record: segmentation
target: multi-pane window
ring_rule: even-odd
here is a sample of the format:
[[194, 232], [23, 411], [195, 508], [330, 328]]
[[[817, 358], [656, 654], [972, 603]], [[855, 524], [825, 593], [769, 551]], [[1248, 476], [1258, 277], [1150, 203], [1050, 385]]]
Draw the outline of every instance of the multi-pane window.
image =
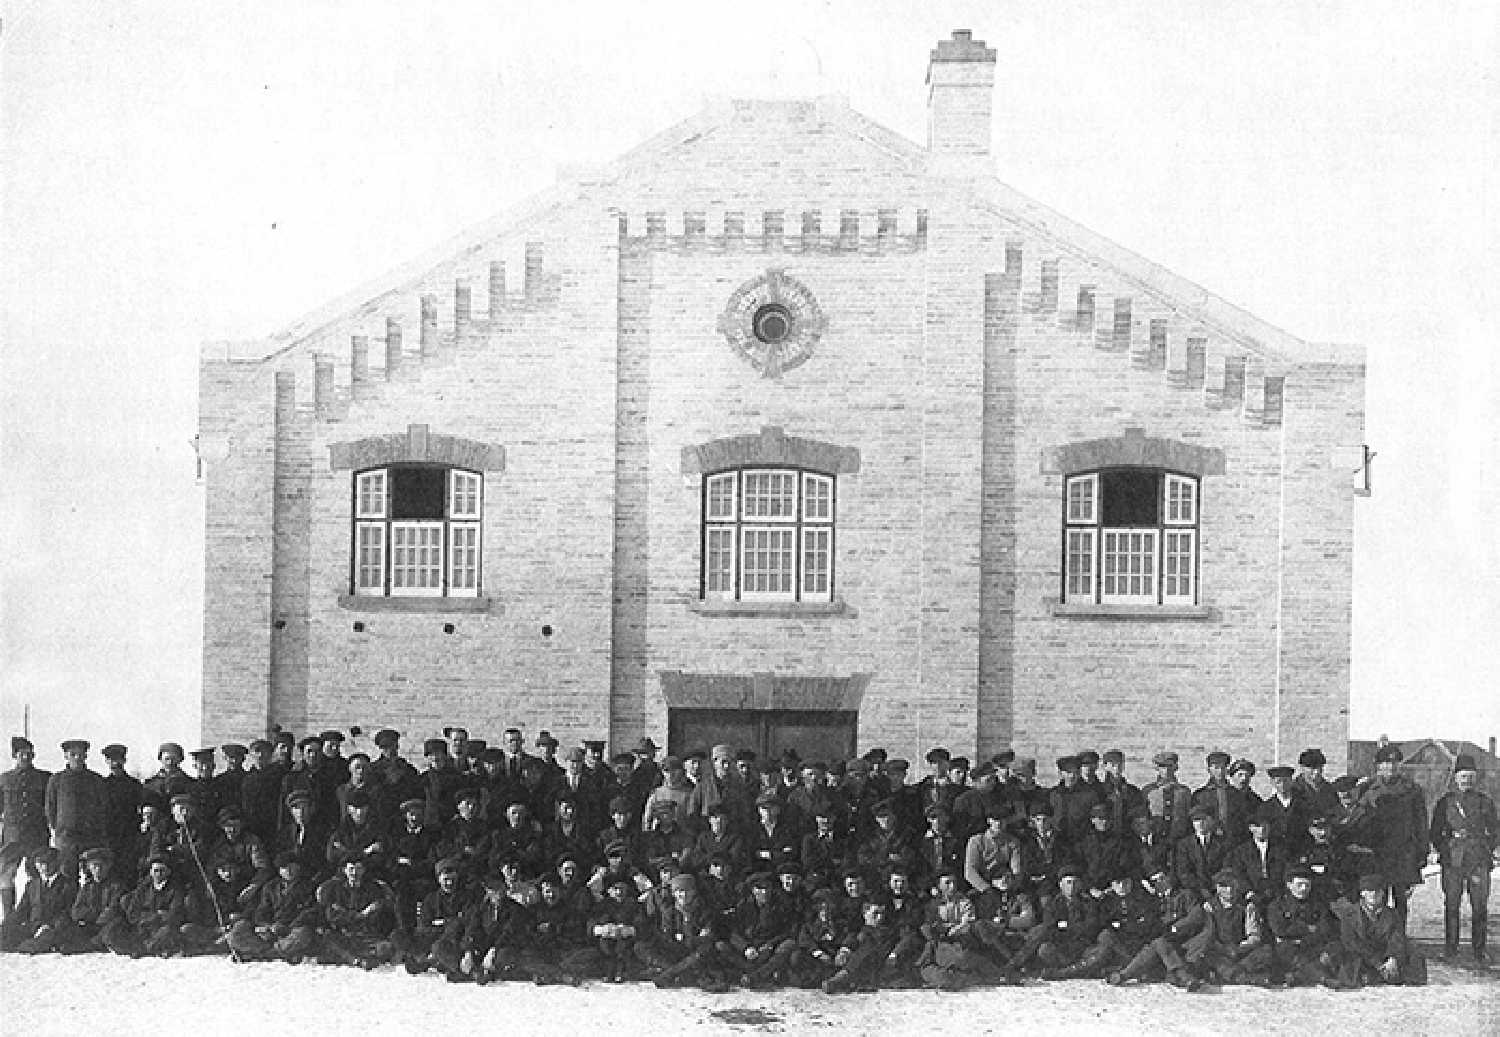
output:
[[1196, 604], [1197, 599], [1199, 479], [1153, 468], [1126, 467], [1074, 475], [1066, 480], [1064, 507], [1064, 602], [1071, 603], [1162, 605]]
[[403, 597], [477, 597], [480, 592], [480, 556], [483, 479], [480, 474], [461, 469], [428, 465], [397, 465], [357, 472], [354, 477], [353, 590], [356, 595]]
[[832, 476], [797, 469], [746, 468], [708, 474], [704, 480], [702, 597], [747, 601], [832, 601], [834, 577], [835, 484]]

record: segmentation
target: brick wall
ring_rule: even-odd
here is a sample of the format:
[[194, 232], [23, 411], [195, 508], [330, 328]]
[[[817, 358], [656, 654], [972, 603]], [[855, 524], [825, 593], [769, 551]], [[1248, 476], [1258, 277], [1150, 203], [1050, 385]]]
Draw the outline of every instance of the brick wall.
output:
[[[234, 439], [235, 449], [209, 472], [209, 598], [205, 629], [205, 736], [246, 736], [275, 721], [298, 730], [393, 724], [415, 741], [454, 720], [490, 736], [513, 722], [570, 740], [606, 734], [616, 744], [667, 733], [662, 671], [840, 679], [863, 689], [858, 740], [916, 758], [932, 744], [986, 754], [1008, 744], [1043, 758], [1089, 746], [1122, 748], [1135, 762], [1168, 745], [1191, 757], [1221, 746], [1263, 762], [1319, 743], [1336, 763], [1346, 730], [1351, 496], [1339, 449], [1360, 442], [1360, 369], [1302, 364], [1080, 249], [1028, 213], [976, 202], [959, 166], [928, 179], [910, 150], [822, 102], [729, 106], [696, 136], [598, 182], [312, 330], [260, 364], [204, 364], [203, 432]], [[1223, 468], [1202, 482], [1201, 615], [1153, 619], [1059, 615], [1063, 477], [1056, 450], [1127, 430], [1222, 452]], [[858, 469], [838, 476], [836, 581], [843, 608], [816, 614], [710, 614], [699, 607], [701, 472], [683, 469], [683, 449], [771, 428], [859, 453]], [[349, 610], [351, 473], [330, 466], [329, 445], [403, 432], [411, 425], [505, 447], [506, 468], [486, 478], [483, 561], [488, 612]], [[810, 288], [828, 321], [813, 357], [778, 378], [765, 378], [729, 347], [716, 324], [732, 292], [774, 265]], [[454, 279], [486, 284], [495, 261], [519, 269], [529, 255], [530, 289], [500, 294], [461, 328], [454, 318]], [[293, 372], [297, 393], [276, 437], [271, 371]], [[380, 368], [387, 319], [405, 329], [401, 365]], [[351, 384], [350, 338], [368, 337], [369, 382]], [[322, 402], [314, 400], [314, 353], [325, 353]], [[424, 350], [418, 319], [424, 294], [431, 302]]]

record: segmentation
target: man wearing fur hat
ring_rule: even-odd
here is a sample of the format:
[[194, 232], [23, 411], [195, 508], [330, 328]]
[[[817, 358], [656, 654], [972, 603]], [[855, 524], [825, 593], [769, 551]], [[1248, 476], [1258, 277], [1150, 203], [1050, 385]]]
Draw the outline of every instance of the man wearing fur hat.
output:
[[1376, 755], [1376, 775], [1360, 796], [1360, 804], [1367, 810], [1374, 853], [1374, 871], [1383, 874], [1390, 886], [1392, 902], [1404, 927], [1407, 915], [1407, 904], [1412, 886], [1422, 883], [1421, 868], [1426, 863], [1428, 848], [1428, 820], [1423, 790], [1399, 770], [1403, 755], [1398, 746], [1389, 743], [1380, 747]]

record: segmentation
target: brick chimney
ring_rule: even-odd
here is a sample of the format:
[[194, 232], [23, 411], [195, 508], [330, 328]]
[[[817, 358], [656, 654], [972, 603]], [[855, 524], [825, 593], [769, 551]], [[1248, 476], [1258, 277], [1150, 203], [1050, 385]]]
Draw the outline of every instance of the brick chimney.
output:
[[992, 104], [996, 52], [973, 38], [970, 30], [954, 30], [951, 39], [940, 41], [931, 53], [927, 79], [929, 87], [928, 114], [928, 146], [930, 154], [937, 159], [959, 159], [959, 165], [969, 164], [963, 160], [979, 158], [985, 161], [975, 164], [987, 167], [990, 151]]

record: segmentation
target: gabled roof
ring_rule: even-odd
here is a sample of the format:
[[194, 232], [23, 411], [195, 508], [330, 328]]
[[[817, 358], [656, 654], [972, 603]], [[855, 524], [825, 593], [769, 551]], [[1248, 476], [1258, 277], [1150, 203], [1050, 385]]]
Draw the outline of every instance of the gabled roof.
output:
[[[919, 179], [928, 174], [928, 150], [850, 108], [842, 96], [832, 95], [808, 100], [717, 100], [606, 164], [566, 169], [556, 184], [309, 313], [263, 341], [253, 344], [219, 344], [205, 349], [206, 355], [242, 359], [273, 359], [345, 319], [378, 312], [396, 296], [412, 291], [437, 268], [481, 251], [496, 240], [520, 234], [583, 199], [588, 193], [648, 172], [679, 149], [696, 145], [747, 113], [773, 118], [814, 112], [818, 122], [880, 151], [900, 171]], [[1360, 347], [1306, 342], [1254, 316], [1192, 282], [1094, 232], [1001, 182], [994, 175], [980, 175], [967, 182], [975, 205], [1046, 240], [1049, 246], [1089, 264], [1108, 268], [1142, 294], [1179, 311], [1255, 353], [1283, 363], [1362, 364], [1364, 351]]]

